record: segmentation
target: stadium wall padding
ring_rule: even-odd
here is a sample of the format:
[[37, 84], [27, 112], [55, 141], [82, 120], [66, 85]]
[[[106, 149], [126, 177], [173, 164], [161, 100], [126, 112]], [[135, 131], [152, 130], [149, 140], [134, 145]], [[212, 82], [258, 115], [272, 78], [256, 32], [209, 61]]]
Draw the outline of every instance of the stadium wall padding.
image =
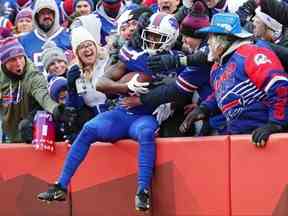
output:
[[[288, 216], [288, 175], [286, 171], [288, 147], [288, 134], [274, 134], [264, 149], [257, 149], [250, 141], [251, 137], [247, 135], [206, 137], [198, 138], [157, 138], [157, 156], [155, 174], [152, 186], [153, 190], [152, 197], [153, 204], [152, 209], [147, 215], [154, 216], [282, 216]], [[136, 189], [138, 144], [131, 140], [122, 140], [115, 143], [95, 143], [91, 148], [89, 154], [72, 180], [69, 189], [68, 200], [65, 202], [45, 204], [35, 199], [38, 193], [47, 190], [47, 184], [56, 180], [61, 170], [65, 157], [69, 149], [64, 143], [57, 144], [56, 153], [35, 151], [31, 145], [23, 144], [0, 144], [0, 216], [32, 216], [36, 215], [77, 216], [126, 216], [137, 215], [134, 209], [134, 197]]]

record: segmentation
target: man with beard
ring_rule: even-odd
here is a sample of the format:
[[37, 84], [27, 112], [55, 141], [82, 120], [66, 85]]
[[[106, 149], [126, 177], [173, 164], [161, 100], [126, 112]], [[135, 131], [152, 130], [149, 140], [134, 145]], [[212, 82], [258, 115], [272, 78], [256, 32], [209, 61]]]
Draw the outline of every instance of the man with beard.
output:
[[43, 64], [41, 60], [42, 51], [44, 43], [48, 40], [54, 41], [58, 48], [62, 48], [64, 51], [71, 50], [70, 35], [64, 28], [60, 27], [59, 17], [59, 13], [57, 5], [55, 0], [37, 0], [34, 6], [32, 20], [34, 27], [35, 25], [35, 30], [24, 36], [20, 37], [20, 41], [24, 48], [27, 55], [33, 62], [39, 71], [43, 71]]

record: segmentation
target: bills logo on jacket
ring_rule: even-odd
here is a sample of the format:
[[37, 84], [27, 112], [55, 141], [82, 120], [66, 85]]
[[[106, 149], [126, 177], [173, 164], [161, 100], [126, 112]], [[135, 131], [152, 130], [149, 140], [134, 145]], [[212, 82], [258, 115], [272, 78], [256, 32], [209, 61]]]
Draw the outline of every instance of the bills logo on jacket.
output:
[[[227, 62], [223, 62], [222, 65], [215, 64], [210, 75], [211, 84], [215, 93], [215, 98], [218, 106], [226, 118], [227, 122], [234, 121], [241, 121], [241, 119], [258, 119], [257, 122], [268, 122], [268, 116], [275, 121], [282, 121], [286, 118], [285, 103], [283, 103], [283, 96], [279, 92], [283, 87], [283, 82], [287, 80], [285, 73], [283, 73], [283, 67], [273, 52], [268, 49], [251, 45], [243, 45], [234, 52]], [[271, 103], [275, 104], [275, 111], [273, 105]], [[279, 113], [280, 107], [282, 111]], [[262, 114], [259, 113], [261, 109]]]
[[258, 66], [262, 64], [271, 63], [272, 65], [272, 61], [265, 55], [261, 53], [257, 54], [256, 53], [254, 60], [256, 65]]

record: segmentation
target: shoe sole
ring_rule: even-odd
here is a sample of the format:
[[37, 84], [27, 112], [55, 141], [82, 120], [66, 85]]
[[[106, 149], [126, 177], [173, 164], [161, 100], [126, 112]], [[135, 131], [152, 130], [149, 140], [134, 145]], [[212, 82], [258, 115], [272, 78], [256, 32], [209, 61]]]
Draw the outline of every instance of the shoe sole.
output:
[[48, 204], [50, 204], [52, 202], [47, 200], [36, 198], [43, 203]]
[[148, 208], [143, 209], [145, 208], [139, 208], [135, 207], [135, 210], [140, 213], [149, 213], [150, 209], [150, 207]]
[[37, 197], [38, 200], [45, 203], [49, 204], [54, 201], [59, 202], [63, 202], [67, 200], [65, 198], [61, 199], [47, 200]]

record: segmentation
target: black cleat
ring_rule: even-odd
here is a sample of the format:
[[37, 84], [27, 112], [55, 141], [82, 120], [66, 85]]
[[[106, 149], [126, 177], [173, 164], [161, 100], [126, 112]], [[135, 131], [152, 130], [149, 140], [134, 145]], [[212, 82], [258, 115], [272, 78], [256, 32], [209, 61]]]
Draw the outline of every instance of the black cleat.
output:
[[59, 184], [55, 184], [50, 187], [49, 187], [47, 192], [43, 192], [38, 194], [37, 198], [42, 201], [46, 202], [59, 201], [64, 201], [66, 200], [67, 190], [62, 188], [61, 188]]
[[149, 210], [151, 206], [150, 201], [150, 194], [149, 190], [143, 189], [145, 190], [139, 190], [138, 188], [135, 198], [135, 207], [137, 211], [139, 211], [144, 212]]

